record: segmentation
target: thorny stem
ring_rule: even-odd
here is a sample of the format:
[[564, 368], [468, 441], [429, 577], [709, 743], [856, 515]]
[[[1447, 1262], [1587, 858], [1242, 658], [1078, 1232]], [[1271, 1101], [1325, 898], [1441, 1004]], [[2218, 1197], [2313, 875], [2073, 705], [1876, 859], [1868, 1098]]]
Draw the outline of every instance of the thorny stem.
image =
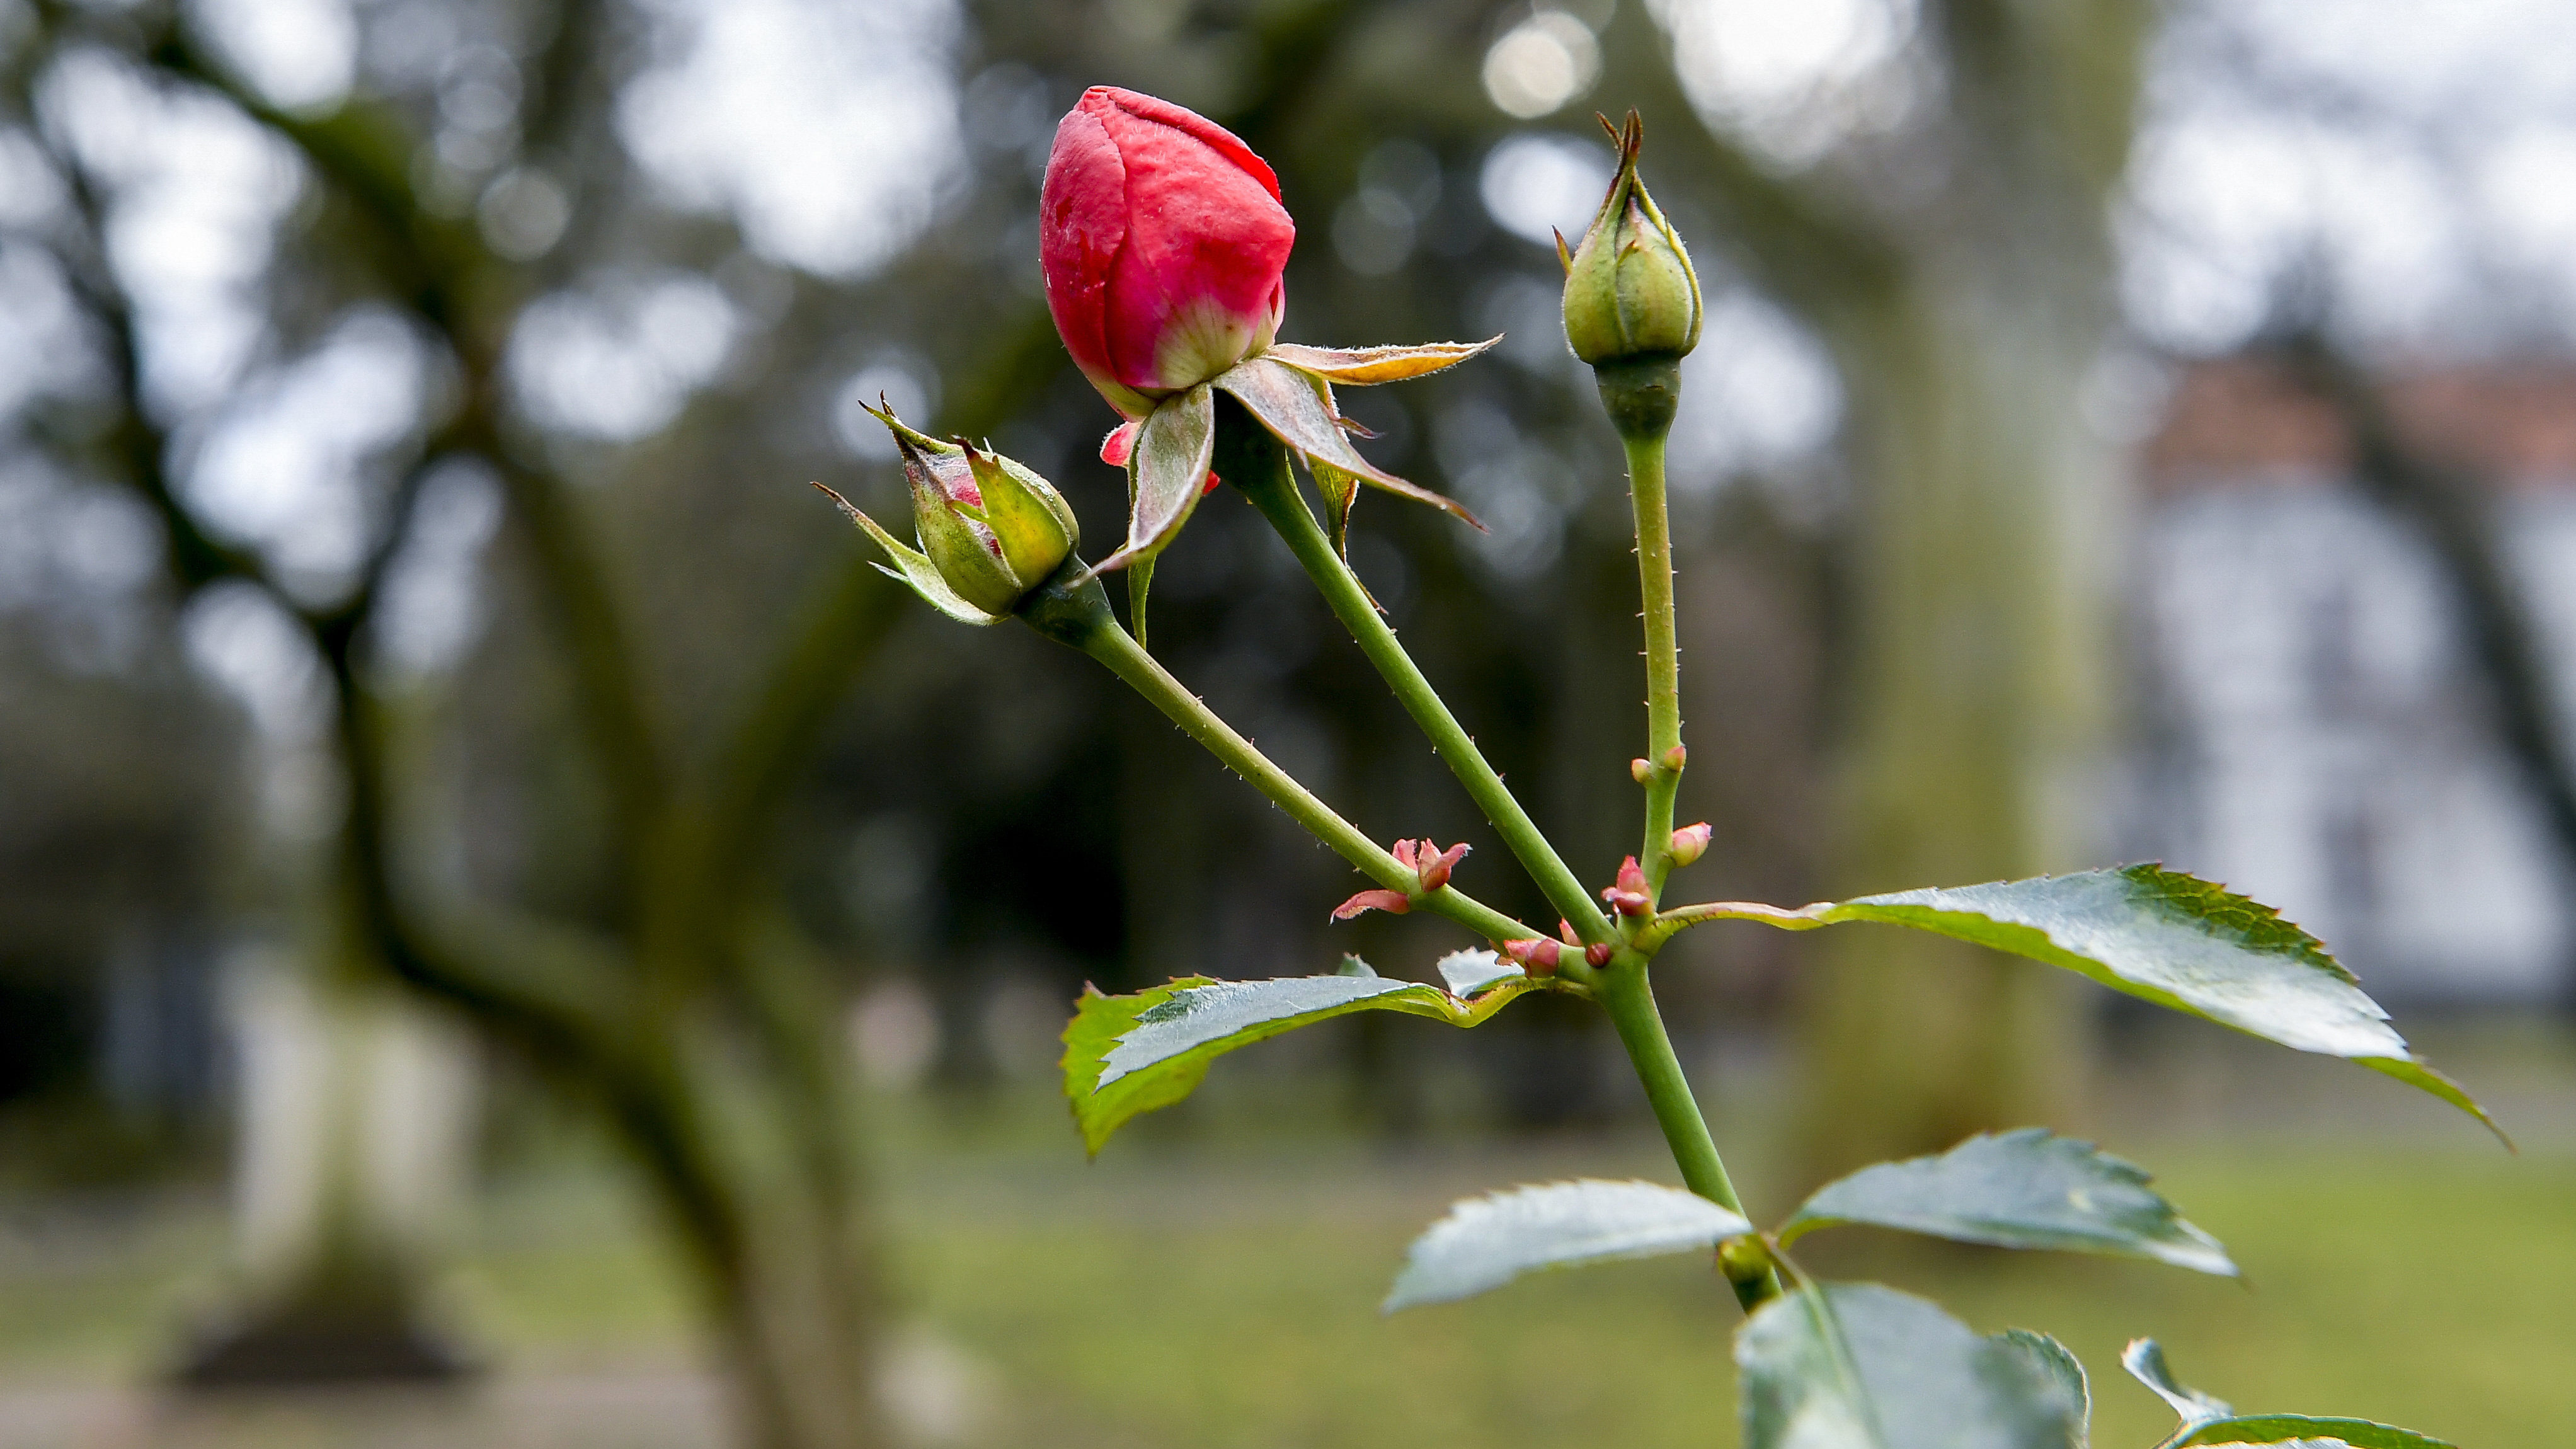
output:
[[1648, 762], [1644, 829], [1639, 858], [1647, 877], [1649, 895], [1658, 900], [1672, 865], [1670, 849], [1681, 769], [1673, 754], [1681, 747], [1676, 616], [1670, 534], [1666, 503], [1664, 437], [1623, 439], [1629, 464], [1642, 594], [1648, 682]]
[[[1059, 581], [1080, 576], [1079, 560], [1069, 560], [1066, 569], [1022, 604], [1019, 615], [1042, 633], [1093, 657], [1151, 702], [1185, 732], [1267, 796], [1292, 819], [1382, 887], [1411, 895], [1418, 890], [1418, 876], [1286, 773], [1183, 686], [1118, 625], [1096, 578], [1069, 590]], [[1418, 907], [1440, 914], [1495, 942], [1532, 938], [1537, 932], [1448, 885], [1439, 890], [1416, 898]]]
[[[1665, 477], [1665, 443], [1678, 405], [1679, 358], [1657, 357], [1606, 363], [1596, 368], [1597, 387], [1627, 453], [1636, 530], [1647, 660], [1649, 733], [1644, 835], [1639, 854], [1651, 897], [1658, 900], [1670, 868], [1674, 805], [1681, 773], [1676, 613]], [[1596, 995], [1609, 1013], [1686, 1184], [1693, 1192], [1740, 1214], [1744, 1210], [1665, 1030], [1647, 979], [1648, 961], [1675, 929], [1650, 918], [1632, 934], [1633, 943], [1603, 973]], [[1728, 1280], [1747, 1312], [1782, 1291], [1777, 1272], [1766, 1268], [1759, 1276]]]
[[[1647, 961], [1631, 952], [1622, 952], [1602, 973], [1595, 994], [1613, 1022], [1686, 1185], [1692, 1192], [1741, 1215], [1745, 1211], [1686, 1079], [1654, 1001], [1647, 978]], [[1761, 1278], [1730, 1282], [1741, 1304], [1748, 1312], [1781, 1290], [1775, 1273], [1766, 1272]]]
[[[1587, 943], [1610, 943], [1617, 934], [1592, 898], [1543, 835], [1406, 652], [1323, 531], [1296, 487], [1285, 452], [1259, 425], [1232, 408], [1220, 408], [1218, 468], [1271, 522], [1358, 644], [1554, 908]], [[1234, 450], [1225, 449], [1228, 431], [1237, 433]]]
[[1643, 838], [1638, 858], [1647, 876], [1649, 897], [1658, 900], [1672, 865], [1670, 850], [1675, 803], [1681, 772], [1678, 752], [1681, 746], [1675, 594], [1665, 475], [1666, 442], [1679, 393], [1678, 359], [1656, 358], [1604, 364], [1596, 370], [1597, 385], [1623, 443], [1629, 470], [1643, 608], [1648, 687], [1648, 767]]

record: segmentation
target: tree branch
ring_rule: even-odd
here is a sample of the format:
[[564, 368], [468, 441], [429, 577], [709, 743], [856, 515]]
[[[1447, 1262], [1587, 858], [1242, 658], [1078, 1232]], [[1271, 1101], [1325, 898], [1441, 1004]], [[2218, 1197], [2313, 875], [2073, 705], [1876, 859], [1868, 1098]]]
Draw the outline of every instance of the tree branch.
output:
[[485, 924], [473, 951], [432, 943], [397, 902], [387, 843], [384, 770], [369, 706], [351, 661], [356, 638], [372, 618], [426, 466], [411, 469], [393, 501], [390, 519], [345, 600], [324, 610], [303, 604], [281, 585], [255, 551], [218, 540], [177, 495], [167, 471], [168, 439], [142, 403], [140, 350], [131, 300], [103, 253], [103, 200], [77, 161], [40, 138], [69, 192], [86, 246], [78, 256], [58, 251], [76, 298], [103, 333], [120, 411], [107, 443], [111, 465], [154, 512], [166, 529], [166, 565], [183, 598], [219, 581], [238, 580], [259, 589], [300, 625], [324, 661], [332, 682], [335, 723], [350, 779], [350, 812], [339, 833], [343, 863], [369, 931], [397, 975], [503, 1024], [525, 1044], [541, 1052], [580, 1051], [617, 995], [608, 973], [589, 963], [574, 964], [566, 947], [543, 951], [496, 919]]
[[[355, 99], [319, 121], [295, 117], [268, 105], [212, 60], [183, 28], [174, 24], [150, 54], [164, 72], [211, 89], [298, 150], [322, 181], [373, 224], [381, 275], [446, 342], [467, 375], [467, 395], [453, 435], [491, 461], [526, 537], [542, 590], [558, 618], [587, 737], [600, 758], [617, 819], [610, 848], [628, 856], [631, 866], [667, 792], [668, 774], [623, 619], [600, 561], [579, 522], [580, 507], [560, 474], [529, 462], [503, 434], [499, 377], [500, 347], [507, 337], [484, 298], [518, 274], [490, 254], [470, 228], [436, 219], [419, 206], [410, 181], [411, 142], [380, 110]], [[556, 46], [583, 28], [569, 24], [558, 28]], [[551, 61], [541, 57], [540, 72], [557, 75]]]

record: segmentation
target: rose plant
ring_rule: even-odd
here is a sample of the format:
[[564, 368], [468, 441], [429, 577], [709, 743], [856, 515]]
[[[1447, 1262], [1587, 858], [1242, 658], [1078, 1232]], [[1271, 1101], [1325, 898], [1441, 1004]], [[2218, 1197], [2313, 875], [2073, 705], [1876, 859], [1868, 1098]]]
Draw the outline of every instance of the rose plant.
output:
[[[1103, 448], [1130, 476], [1126, 537], [1097, 567], [1080, 560], [1073, 516], [1044, 479], [963, 439], [941, 444], [884, 412], [915, 499], [917, 548], [849, 510], [892, 558], [892, 572], [948, 615], [977, 624], [1015, 618], [1101, 662], [1354, 867], [1367, 883], [1331, 913], [1431, 911], [1467, 929], [1472, 942], [1434, 963], [1438, 983], [1383, 976], [1352, 955], [1330, 974], [1240, 982], [1196, 975], [1126, 996], [1085, 992], [1064, 1034], [1065, 1085], [1080, 1133], [1095, 1153], [1127, 1119], [1187, 1097], [1215, 1057], [1277, 1034], [1359, 1011], [1396, 1011], [1472, 1028], [1533, 991], [1591, 1001], [1609, 1015], [1671, 1152], [1681, 1185], [1587, 1180], [1521, 1187], [1461, 1203], [1415, 1242], [1383, 1305], [1388, 1311], [1467, 1298], [1534, 1270], [1678, 1252], [1707, 1255], [1748, 1316], [1734, 1338], [1747, 1449], [2079, 1449], [2087, 1443], [2090, 1387], [2075, 1356], [2043, 1333], [1979, 1335], [1929, 1302], [1880, 1285], [1819, 1281], [1791, 1252], [1809, 1232], [1862, 1223], [1980, 1244], [2126, 1255], [2222, 1276], [2239, 1271], [2223, 1247], [2156, 1194], [2145, 1171], [2037, 1126], [1973, 1137], [1940, 1155], [1873, 1166], [1825, 1186], [1768, 1230], [1748, 1217], [1668, 1039], [1649, 984], [1650, 964], [1679, 931], [1723, 920], [1801, 931], [1861, 921], [1937, 933], [2070, 969], [2124, 993], [2294, 1048], [2353, 1060], [2487, 1119], [2463, 1089], [2422, 1061], [2325, 946], [2260, 903], [2153, 864], [1787, 907], [1726, 901], [1665, 906], [1668, 878], [1707, 850], [1710, 826], [1673, 823], [1684, 768], [1663, 449], [1680, 400], [1680, 360], [1699, 340], [1702, 300], [1686, 247], [1639, 180], [1640, 123], [1611, 128], [1620, 164], [1599, 213], [1565, 261], [1564, 325], [1626, 449], [1643, 599], [1649, 731], [1629, 774], [1644, 789], [1640, 844], [1596, 895], [1567, 867], [1379, 616], [1339, 546], [1361, 483], [1469, 516], [1453, 502], [1374, 467], [1356, 449], [1333, 388], [1401, 381], [1465, 361], [1490, 343], [1327, 348], [1278, 342], [1293, 229], [1270, 168], [1235, 136], [1178, 105], [1096, 87], [1062, 120], [1043, 188], [1041, 242], [1049, 303], [1069, 353], [1124, 421]], [[1383, 848], [1289, 776], [1169, 674], [1141, 643], [1146, 572], [1217, 479], [1258, 508], [1559, 916], [1551, 934], [1496, 911], [1459, 888], [1465, 846], [1410, 839]], [[2440, 1441], [2370, 1421], [2237, 1412], [2174, 1381], [2154, 1340], [2136, 1340], [2122, 1363], [2180, 1416], [2165, 1444], [2440, 1449]], [[1134, 634], [1117, 622], [1097, 575], [1128, 568]], [[1300, 460], [1326, 505], [1320, 523], [1291, 472]]]

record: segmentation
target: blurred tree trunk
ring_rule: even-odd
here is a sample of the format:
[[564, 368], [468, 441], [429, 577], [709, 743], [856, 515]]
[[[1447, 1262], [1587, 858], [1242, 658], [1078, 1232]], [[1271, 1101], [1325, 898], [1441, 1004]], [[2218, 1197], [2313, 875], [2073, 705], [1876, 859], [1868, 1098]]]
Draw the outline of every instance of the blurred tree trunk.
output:
[[[1857, 659], [1848, 685], [1839, 892], [1869, 892], [2027, 875], [2078, 863], [2110, 718], [2114, 552], [2105, 532], [2120, 462], [2083, 421], [2081, 398], [2116, 324], [2108, 207], [2127, 155], [2148, 14], [2129, 0], [2057, 7], [1951, 0], [1922, 14], [1950, 69], [1942, 223], [1904, 230], [1905, 279], [1877, 308], [1827, 324], [1851, 394], [1851, 434], [1862, 484], [1855, 545]], [[2074, 1097], [2087, 1029], [2075, 983], [2063, 974], [1920, 933], [1865, 931], [1834, 938], [1803, 1002], [1809, 1069], [1808, 1170], [1821, 1176], [1876, 1158], [1935, 1150], [1974, 1130], [2062, 1120]]]
[[[2070, 863], [2069, 823], [2096, 759], [2109, 639], [2100, 547], [2078, 531], [2074, 515], [2110, 484], [2113, 463], [2076, 426], [2076, 389], [2095, 349], [1999, 311], [1957, 318], [1928, 301], [1886, 317], [1866, 370], [1850, 369], [1863, 492], [1856, 550], [1858, 648], [1844, 703], [1850, 727], [1842, 775], [1837, 895], [2025, 876]], [[1801, 1004], [1809, 1076], [1807, 1170], [1821, 1176], [1876, 1159], [1933, 1150], [1977, 1130], [2031, 1122], [2059, 1123], [2075, 1092], [2086, 1030], [2074, 981], [2061, 973], [1919, 932], [1863, 931], [1829, 936]]]

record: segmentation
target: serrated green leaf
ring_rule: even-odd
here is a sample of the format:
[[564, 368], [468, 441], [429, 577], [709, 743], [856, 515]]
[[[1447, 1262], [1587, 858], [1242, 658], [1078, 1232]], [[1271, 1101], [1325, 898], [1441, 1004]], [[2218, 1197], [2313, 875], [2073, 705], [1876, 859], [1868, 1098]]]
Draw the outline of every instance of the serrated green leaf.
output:
[[2481, 1107], [2456, 1084], [2415, 1057], [2382, 1010], [2318, 941], [2268, 907], [2196, 877], [2145, 864], [2027, 880], [1886, 894], [1779, 915], [1772, 923], [1873, 921], [1930, 931], [2072, 969], [2120, 991], [2304, 1051], [2347, 1058], [2421, 1088], [2468, 1112], [2503, 1136]]
[[1064, 1033], [1066, 1093], [1090, 1150], [1095, 1154], [1121, 1124], [1135, 1116], [1180, 1100], [1196, 1087], [1213, 1057], [1305, 1025], [1364, 1010], [1393, 1010], [1470, 1028], [1540, 983], [1524, 975], [1491, 985], [1470, 1001], [1425, 984], [1369, 975], [1337, 974], [1238, 982], [1191, 976], [1133, 995], [1109, 996], [1087, 990]]
[[2233, 1276], [2237, 1270], [2217, 1241], [2179, 1216], [2168, 1202], [2147, 1187], [2150, 1174], [2087, 1143], [2036, 1128], [1973, 1136], [1944, 1154], [1872, 1166], [1820, 1189], [1781, 1228], [1784, 1245], [1818, 1228], [1842, 1224], [1869, 1224], [1958, 1240], [2016, 1248], [2079, 1251], [2141, 1257], [2207, 1273]]
[[1682, 1189], [1639, 1181], [1615, 1182], [1588, 1179], [1517, 1188], [1458, 1203], [1414, 1242], [1381, 1311], [1456, 1301], [1491, 1290], [1531, 1271], [1710, 1249], [1723, 1239], [1752, 1231], [1752, 1225], [1739, 1214]]
[[2160, 1345], [2154, 1339], [2144, 1338], [2131, 1341], [2124, 1349], [2121, 1362], [2127, 1372], [2169, 1404], [2182, 1420], [2186, 1429], [2230, 1416], [2234, 1412], [2229, 1404], [2181, 1384], [2171, 1371]]
[[1478, 949], [1451, 952], [1436, 963], [1436, 969], [1450, 993], [1463, 1000], [1474, 997], [1491, 986], [1526, 975], [1519, 966], [1501, 960], [1493, 949]]
[[2078, 1406], [2074, 1419], [2077, 1435], [2074, 1449], [2089, 1449], [2089, 1423], [2092, 1405], [2088, 1377], [2080, 1361], [2064, 1345], [2047, 1334], [2017, 1328], [2006, 1330], [1996, 1338], [2018, 1351], [2045, 1375], [2056, 1383], [2067, 1400]]
[[1163, 1072], [1131, 1076], [1103, 1091], [1099, 1082], [1102, 1060], [1120, 1035], [1132, 1029], [1139, 1015], [1189, 987], [1207, 983], [1210, 978], [1188, 977], [1132, 994], [1109, 996], [1087, 986], [1062, 1036], [1065, 1090], [1088, 1151], [1095, 1156], [1117, 1127], [1133, 1117], [1185, 1099], [1204, 1077], [1207, 1062], [1179, 1065]]
[[2457, 1449], [2456, 1445], [2397, 1427], [2364, 1420], [2283, 1415], [2233, 1417], [2203, 1424], [2169, 1443], [2172, 1449], [2219, 1449], [2223, 1446], [2266, 1446], [2270, 1449]]
[[2021, 1337], [1981, 1337], [1932, 1303], [1876, 1284], [1829, 1284], [1793, 1292], [1764, 1305], [1737, 1333], [1735, 1356], [1741, 1372], [1741, 1409], [1744, 1449], [2083, 1449], [2085, 1402], [2059, 1366]]

